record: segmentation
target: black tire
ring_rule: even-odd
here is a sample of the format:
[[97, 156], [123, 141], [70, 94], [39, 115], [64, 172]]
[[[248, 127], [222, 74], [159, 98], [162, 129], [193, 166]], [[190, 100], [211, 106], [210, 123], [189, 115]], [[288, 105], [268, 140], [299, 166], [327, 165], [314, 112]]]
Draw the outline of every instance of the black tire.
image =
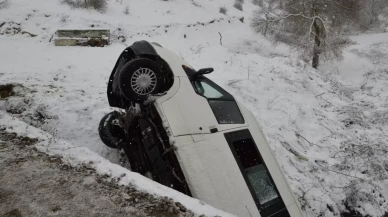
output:
[[[157, 63], [152, 60], [144, 58], [139, 58], [130, 61], [123, 66], [119, 74], [118, 81], [119, 86], [121, 94], [127, 99], [134, 102], [141, 103], [147, 99], [149, 95], [154, 94], [160, 93], [163, 85], [160, 67]], [[140, 82], [137, 78], [138, 78], [141, 77]], [[142, 75], [143, 77], [139, 76]]]
[[124, 130], [119, 127], [121, 126], [118, 126], [118, 123], [114, 123], [117, 119], [119, 115], [118, 112], [114, 111], [112, 112], [107, 114], [101, 119], [98, 130], [99, 131], [99, 135], [104, 144], [111, 148], [117, 148], [117, 144], [122, 140], [124, 140], [125, 136]]

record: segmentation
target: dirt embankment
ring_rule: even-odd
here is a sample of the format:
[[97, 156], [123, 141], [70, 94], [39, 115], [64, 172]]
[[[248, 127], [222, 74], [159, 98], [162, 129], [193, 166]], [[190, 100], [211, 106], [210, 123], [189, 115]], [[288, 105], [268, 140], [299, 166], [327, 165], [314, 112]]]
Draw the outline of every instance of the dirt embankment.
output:
[[158, 198], [144, 192], [140, 192], [130, 186], [120, 186], [104, 177], [96, 174], [94, 170], [89, 168], [73, 168], [65, 164], [59, 159], [36, 151], [33, 146], [38, 140], [19, 136], [13, 133], [8, 133], [0, 127], [0, 216], [14, 217], [33, 216], [115, 216], [130, 216], [134, 217], [147, 216], [163, 217], [194, 216], [192, 212], [188, 210], [179, 203], [167, 198]]

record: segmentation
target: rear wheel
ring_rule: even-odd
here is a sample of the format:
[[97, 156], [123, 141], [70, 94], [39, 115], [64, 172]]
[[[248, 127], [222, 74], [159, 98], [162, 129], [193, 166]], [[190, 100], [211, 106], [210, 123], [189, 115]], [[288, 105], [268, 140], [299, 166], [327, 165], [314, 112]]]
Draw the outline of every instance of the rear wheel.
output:
[[116, 110], [112, 112], [107, 114], [101, 119], [98, 130], [99, 131], [99, 135], [104, 144], [111, 148], [117, 148], [118, 143], [123, 140], [124, 140], [125, 136], [124, 130], [119, 126], [119, 124], [118, 120], [119, 114]]

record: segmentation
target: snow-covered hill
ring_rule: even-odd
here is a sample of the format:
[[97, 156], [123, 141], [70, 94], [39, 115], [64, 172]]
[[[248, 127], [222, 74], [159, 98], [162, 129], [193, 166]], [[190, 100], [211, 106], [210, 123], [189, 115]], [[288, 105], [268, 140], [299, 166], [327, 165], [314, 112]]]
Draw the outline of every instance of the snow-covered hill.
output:
[[[363, 215], [381, 216], [388, 211], [388, 197], [387, 180], [388, 176], [387, 103], [388, 41], [388, 34], [366, 35], [351, 38], [360, 44], [347, 48], [344, 61], [324, 64], [319, 72], [298, 59], [296, 54], [285, 45], [274, 46], [264, 37], [253, 32], [249, 26], [249, 17], [255, 7], [249, 0], [245, 0], [243, 13], [233, 7], [233, 0], [142, 0], [109, 0], [107, 10], [103, 15], [95, 10], [73, 9], [57, 0], [12, 0], [6, 8], [0, 9], [0, 85], [15, 84], [14, 96], [0, 101], [0, 126], [5, 126], [9, 130], [47, 140], [38, 145], [39, 150], [62, 156], [65, 161], [75, 165], [90, 164], [99, 172], [119, 179], [121, 184], [133, 184], [140, 189], [159, 195], [172, 197], [198, 214], [229, 216], [223, 212], [150, 181], [118, 165], [118, 153], [104, 146], [98, 137], [97, 127], [101, 117], [110, 110], [106, 96], [106, 87], [109, 75], [118, 56], [126, 46], [143, 39], [157, 42], [181, 55], [196, 68], [212, 66], [216, 71], [208, 76], [232, 93], [252, 111], [260, 122], [274, 152], [295, 193], [309, 216], [337, 216], [355, 209]], [[112, 33], [112, 44], [104, 48], [70, 47], [54, 47], [51, 37], [58, 28], [110, 28]], [[366, 82], [356, 83], [343, 82], [336, 69], [345, 77], [365, 78]], [[228, 9], [227, 16], [219, 13], [221, 5]], [[127, 5], [130, 11], [128, 15], [123, 13]], [[24, 31], [38, 36], [33, 38]], [[245, 24], [240, 21], [241, 17], [245, 17]]]

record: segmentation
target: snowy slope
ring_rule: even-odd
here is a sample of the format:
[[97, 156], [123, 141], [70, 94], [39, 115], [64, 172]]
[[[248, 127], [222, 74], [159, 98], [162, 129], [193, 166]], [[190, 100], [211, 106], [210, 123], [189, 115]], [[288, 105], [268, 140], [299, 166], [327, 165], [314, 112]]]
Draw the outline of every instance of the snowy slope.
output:
[[[388, 159], [386, 155], [388, 148], [386, 121], [387, 95], [385, 90], [388, 77], [386, 61], [388, 53], [387, 34], [358, 36], [354, 38], [359, 44], [349, 48], [343, 61], [323, 66], [319, 72], [297, 59], [293, 52], [283, 45], [274, 46], [265, 38], [252, 32], [247, 21], [255, 6], [246, 0], [244, 4], [244, 12], [234, 9], [232, 0], [177, 0], [171, 1], [149, 0], [140, 1], [110, 0], [105, 14], [90, 10], [73, 9], [54, 0], [13, 0], [6, 9], [0, 10], [0, 23], [12, 21], [20, 24], [21, 29], [37, 35], [34, 39], [26, 34], [0, 35], [0, 84], [17, 83], [24, 85], [15, 96], [0, 102], [0, 124], [18, 132], [35, 131], [34, 135], [43, 138], [55, 137], [54, 142], [41, 143], [40, 149], [52, 154], [62, 155], [70, 162], [77, 164], [89, 162], [102, 173], [117, 177], [124, 173], [126, 178], [120, 180], [122, 184], [132, 183], [140, 188], [159, 195], [166, 195], [178, 200], [198, 214], [227, 216], [228, 215], [148, 180], [113, 163], [118, 163], [118, 153], [105, 147], [98, 137], [97, 126], [102, 116], [111, 110], [108, 105], [106, 95], [106, 86], [110, 73], [118, 56], [126, 46], [143, 39], [157, 42], [181, 55], [196, 68], [212, 66], [216, 71], [208, 76], [232, 93], [252, 111], [260, 122], [274, 152], [295, 193], [310, 216], [338, 216], [349, 208], [374, 216], [382, 216], [388, 209], [387, 197]], [[111, 46], [103, 48], [69, 47], [54, 47], [50, 39], [57, 28], [91, 28], [110, 28], [114, 38]], [[332, 71], [334, 65], [345, 78], [357, 76], [356, 82], [362, 80], [369, 69], [378, 69], [368, 75], [368, 83], [346, 83]], [[0, 33], [10, 26], [20, 28], [18, 24], [7, 23], [0, 28]], [[228, 16], [218, 13], [220, 5], [228, 8]], [[122, 12], [128, 4], [130, 11], [129, 16]], [[237, 19], [243, 16], [246, 22], [242, 23]], [[379, 62], [375, 63], [371, 59], [376, 59], [377, 54]]]
[[350, 83], [357, 83], [361, 84], [364, 80], [364, 75], [366, 72], [370, 72], [385, 68], [386, 68], [388, 64], [386, 60], [387, 56], [388, 33], [381, 33], [377, 34], [367, 34], [355, 36], [351, 36], [350, 39], [355, 43], [344, 50], [344, 59], [333, 64], [326, 64], [321, 68], [325, 71], [333, 71], [337, 73], [347, 81], [350, 81]]

